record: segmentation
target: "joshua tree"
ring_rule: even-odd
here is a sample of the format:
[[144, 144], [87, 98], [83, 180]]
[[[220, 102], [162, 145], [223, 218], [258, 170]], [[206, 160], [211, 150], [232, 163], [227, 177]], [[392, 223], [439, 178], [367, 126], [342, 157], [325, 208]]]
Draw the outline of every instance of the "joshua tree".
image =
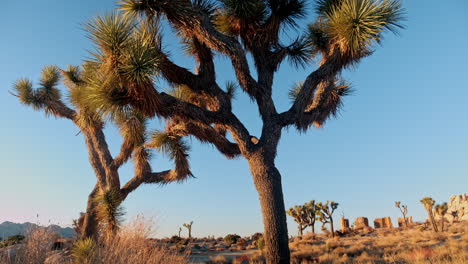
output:
[[[88, 86], [94, 85], [91, 77], [96, 71], [88, 64], [81, 70], [77, 67], [69, 66], [67, 70], [61, 70], [54, 66], [47, 66], [43, 69], [39, 88], [34, 89], [32, 82], [26, 79], [21, 79], [14, 84], [14, 89], [20, 102], [31, 107], [36, 110], [43, 110], [47, 116], [52, 115], [56, 117], [68, 119], [78, 127], [85, 140], [91, 166], [93, 167], [97, 182], [88, 198], [87, 211], [75, 223], [80, 225], [77, 229], [82, 237], [97, 237], [98, 230], [108, 230], [114, 232], [118, 226], [119, 218], [122, 214], [120, 204], [129, 194], [144, 183], [155, 183], [164, 184], [174, 181], [182, 181], [191, 175], [187, 160], [187, 149], [180, 138], [164, 138], [160, 141], [160, 145], [145, 145], [146, 137], [146, 119], [135, 110], [129, 111], [116, 111], [112, 120], [119, 128], [123, 141], [120, 152], [116, 157], [111, 156], [103, 130], [106, 122], [98, 114], [84, 105], [86, 99], [83, 95]], [[149, 147], [154, 147], [171, 153], [171, 157], [175, 160], [175, 170], [153, 172], [149, 163], [150, 151]], [[121, 187], [119, 168], [132, 158], [135, 166], [135, 176]], [[67, 89], [72, 107], [66, 105], [57, 86], [62, 76]], [[164, 134], [155, 132], [152, 137], [164, 137]], [[97, 221], [98, 217], [102, 220], [100, 226]]]
[[424, 206], [428, 214], [429, 220], [435, 232], [438, 232], [438, 228], [436, 223], [434, 217], [433, 209], [435, 202], [431, 197], [425, 197], [419, 201], [424, 205]]
[[314, 200], [311, 200], [311, 201], [303, 205], [297, 206], [295, 206], [287, 211], [287, 214], [294, 218], [294, 219], [298, 224], [298, 230], [299, 236], [302, 236], [305, 229], [310, 226], [312, 229], [312, 233], [315, 233], [315, 229], [314, 227], [316, 219], [316, 213], [317, 209]]
[[307, 208], [303, 205], [297, 205], [287, 210], [287, 214], [291, 216], [298, 225], [298, 235], [301, 236], [303, 235], [303, 229], [304, 231], [307, 227], [306, 220]]
[[[277, 149], [283, 129], [293, 126], [303, 133], [314, 125], [319, 128], [330, 118], [336, 115], [342, 105], [343, 97], [349, 93], [349, 86], [339, 78], [345, 68], [355, 65], [364, 58], [372, 54], [374, 43], [380, 43], [385, 31], [399, 28], [403, 10], [398, 0], [315, 0], [315, 18], [307, 13], [307, 0], [250, 0], [236, 1], [182, 0], [166, 1], [144, 0], [123, 0], [119, 4], [126, 16], [116, 15], [96, 18], [87, 28], [97, 49], [88, 65], [96, 71], [88, 76], [92, 81], [85, 94], [89, 108], [103, 116], [114, 116], [115, 110], [134, 109], [148, 117], [164, 118], [167, 122], [166, 133], [171, 140], [186, 136], [193, 136], [203, 142], [212, 144], [223, 154], [229, 158], [241, 156], [247, 160], [259, 195], [264, 225], [265, 248], [268, 263], [289, 263], [288, 235], [280, 174], [275, 164]], [[262, 124], [261, 136], [254, 136], [231, 109], [234, 86], [231, 82], [223, 91], [217, 81], [215, 64], [213, 58], [215, 54], [227, 57], [231, 61], [237, 81], [241, 88], [257, 105]], [[291, 108], [279, 114], [273, 99], [274, 74], [286, 59], [296, 66], [305, 66], [311, 73], [290, 93], [292, 102]], [[160, 19], [165, 19], [185, 45], [187, 53], [195, 58], [196, 70], [192, 72], [176, 64], [163, 49], [162, 39], [157, 24]], [[306, 31], [298, 34], [297, 39], [289, 43], [280, 37], [283, 29], [297, 30], [302, 23], [311, 23]], [[176, 88], [172, 94], [165, 93], [155, 86], [155, 78], [158, 74]], [[253, 74], [247, 58], [249, 54], [253, 60]], [[144, 35], [142, 41], [134, 41], [134, 35]], [[315, 70], [311, 66], [312, 61], [319, 62]], [[160, 137], [156, 137], [153, 145], [157, 145]], [[228, 132], [235, 142], [229, 141]]]
[[445, 215], [446, 215], [448, 210], [448, 206], [446, 202], [442, 203], [444, 204], [440, 204], [436, 205], [434, 209], [435, 209], [436, 214], [440, 217], [441, 227], [441, 232], [445, 231], [444, 230]]
[[317, 214], [319, 218], [320, 221], [325, 225], [326, 223], [330, 223], [330, 230], [333, 238], [334, 236], [333, 213], [337, 208], [339, 204], [333, 201], [329, 201], [327, 200], [325, 204], [324, 204], [320, 202], [316, 204], [317, 209]]
[[179, 227], [178, 233], [178, 237], [180, 237], [181, 236], [182, 228], [183, 227]]
[[184, 223], [183, 225], [186, 229], [187, 227], [188, 233], [188, 237], [191, 238], [192, 238], [192, 232], [191, 234], [193, 222], [192, 220], [190, 223]]
[[409, 224], [408, 220], [406, 216], [408, 212], [407, 205], [401, 205], [401, 202], [399, 201], [395, 201], [395, 205], [400, 211], [402, 213], [405, 224], [405, 227], [409, 227]]

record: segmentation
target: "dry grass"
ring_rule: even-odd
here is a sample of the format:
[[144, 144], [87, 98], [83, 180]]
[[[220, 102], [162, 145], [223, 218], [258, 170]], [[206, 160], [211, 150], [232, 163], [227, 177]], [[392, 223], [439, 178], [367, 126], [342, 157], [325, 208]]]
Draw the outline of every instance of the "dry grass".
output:
[[292, 263], [298, 264], [319, 263], [337, 263], [350, 264], [354, 263], [359, 264], [371, 263], [380, 264], [392, 263], [401, 264], [463, 264], [468, 263], [468, 222], [451, 225], [447, 232], [436, 233], [431, 231], [423, 231], [417, 228], [409, 230], [397, 229], [389, 229], [377, 230], [372, 233], [364, 235], [360, 234], [333, 240], [319, 235], [315, 240], [303, 240], [290, 243], [290, 247], [292, 252]]
[[43, 264], [48, 255], [48, 252], [51, 250], [54, 243], [58, 236], [47, 229], [43, 227], [38, 228], [32, 229], [27, 232], [26, 238], [24, 243], [20, 245], [13, 246], [15, 252], [11, 254], [6, 254], [0, 257], [0, 263], [11, 264], [22, 264], [26, 263], [31, 264]]
[[140, 264], [179, 264], [188, 263], [188, 256], [179, 254], [164, 247], [151, 242], [147, 239], [152, 235], [152, 222], [140, 217], [134, 221], [121, 229], [115, 237], [109, 237], [103, 238], [101, 242], [96, 246], [91, 255], [83, 259], [80, 263], [93, 264], [125, 264], [129, 263]]
[[[188, 263], [188, 256], [179, 254], [153, 242], [148, 239], [152, 233], [152, 222], [148, 221], [143, 218], [139, 218], [122, 228], [116, 236], [104, 238], [97, 244], [92, 241], [76, 241], [72, 253], [64, 251], [63, 257], [47, 264], [71, 264], [73, 263], [86, 264], [181, 264]], [[57, 252], [52, 251], [53, 245], [57, 237], [43, 228], [39, 228], [29, 233], [24, 244], [19, 246], [14, 257], [5, 256], [0, 259], [0, 263], [5, 264], [43, 264], [47, 257]]]

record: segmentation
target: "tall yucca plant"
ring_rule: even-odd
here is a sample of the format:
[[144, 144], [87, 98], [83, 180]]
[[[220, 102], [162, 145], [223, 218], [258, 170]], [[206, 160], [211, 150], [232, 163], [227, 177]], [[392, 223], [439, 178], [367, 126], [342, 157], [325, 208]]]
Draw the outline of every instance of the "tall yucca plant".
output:
[[444, 203], [435, 205], [434, 210], [436, 214], [440, 217], [441, 229], [440, 229], [443, 233], [444, 229], [445, 221], [446, 221], [445, 216], [447, 213], [448, 209], [448, 205], [445, 201]]
[[[35, 109], [44, 111], [48, 115], [52, 115], [72, 121], [79, 129], [83, 135], [88, 152], [90, 164], [94, 170], [97, 181], [95, 187], [88, 197], [88, 202], [86, 211], [76, 223], [76, 228], [80, 231], [79, 236], [83, 238], [89, 237], [96, 238], [102, 233], [114, 234], [119, 226], [123, 213], [120, 205], [130, 192], [135, 191], [142, 183], [150, 183], [165, 184], [175, 181], [182, 181], [187, 177], [192, 175], [188, 163], [188, 148], [184, 148], [184, 152], [180, 153], [179, 145], [166, 145], [165, 151], [176, 153], [176, 169], [154, 172], [150, 166], [151, 152], [147, 147], [148, 139], [147, 120], [139, 110], [129, 105], [121, 104], [120, 100], [102, 96], [96, 97], [111, 107], [107, 116], [91, 105], [89, 101], [90, 96], [96, 96], [95, 92], [102, 92], [107, 95], [107, 85], [95, 85], [104, 79], [102, 69], [94, 62], [86, 62], [83, 67], [69, 66], [64, 70], [54, 66], [46, 66], [43, 70], [38, 88], [34, 88], [32, 81], [25, 79], [21, 79], [14, 84], [14, 95], [18, 97], [20, 102]], [[106, 123], [106, 116], [118, 126], [123, 142], [117, 156], [111, 155], [103, 130]], [[133, 158], [135, 169], [133, 178], [122, 186], [120, 182], [119, 168], [128, 161]], [[66, 104], [62, 98], [58, 85], [61, 79], [68, 90], [68, 97], [71, 107]], [[97, 91], [96, 87], [103, 88]]]
[[429, 221], [431, 224], [435, 232], [438, 232], [438, 228], [434, 217], [434, 209], [435, 201], [430, 197], [425, 197], [420, 200], [421, 204], [422, 203], [428, 214]]
[[[87, 28], [96, 49], [86, 68], [87, 84], [82, 96], [86, 111], [97, 114], [101, 120], [116, 121], [121, 112], [137, 111], [145, 118], [158, 117], [166, 120], [165, 132], [153, 134], [151, 141], [136, 147], [133, 159], [138, 166], [138, 174], [150, 175], [132, 180], [120, 189], [124, 194], [133, 189], [141, 183], [164, 179], [179, 180], [190, 175], [183, 141], [184, 137], [193, 136], [202, 142], [211, 144], [228, 158], [244, 157], [249, 164], [255, 186], [259, 193], [264, 223], [265, 252], [269, 263], [290, 263], [287, 228], [280, 173], [275, 164], [277, 149], [283, 130], [291, 125], [301, 131], [306, 131], [314, 125], [321, 127], [328, 120], [336, 115], [343, 103], [343, 99], [349, 92], [349, 87], [338, 82], [343, 69], [358, 62], [364, 57], [370, 55], [376, 44], [381, 43], [385, 31], [394, 31], [401, 26], [400, 22], [403, 10], [397, 0], [316, 0], [317, 21], [307, 21], [307, 0], [263, 0], [221, 1], [195, 0], [154, 1], [150, 0], [125, 0], [120, 3], [124, 15], [114, 14], [91, 21]], [[262, 124], [261, 135], [253, 135], [232, 110], [234, 102], [231, 92], [221, 88], [217, 81], [215, 54], [227, 57], [234, 68], [236, 81], [241, 89], [257, 104]], [[311, 62], [319, 57], [320, 63], [301, 83], [291, 97], [292, 101], [291, 108], [279, 114], [272, 96], [275, 77], [281, 63], [288, 61], [294, 66], [312, 67]], [[164, 18], [185, 46], [188, 54], [193, 57], [196, 64], [194, 72], [177, 65], [163, 49], [162, 38], [156, 27], [143, 27], [142, 24], [153, 25]], [[154, 147], [163, 149], [171, 145], [175, 150], [170, 152], [176, 168], [170, 172], [150, 174], [146, 148]], [[294, 30], [302, 22], [310, 23], [307, 31], [299, 34], [294, 41], [282, 40], [282, 30]], [[178, 96], [159, 90], [156, 84], [155, 76], [163, 77], [172, 87], [182, 87]], [[248, 53], [253, 59], [254, 69], [248, 61]], [[27, 94], [24, 99], [35, 104]]]

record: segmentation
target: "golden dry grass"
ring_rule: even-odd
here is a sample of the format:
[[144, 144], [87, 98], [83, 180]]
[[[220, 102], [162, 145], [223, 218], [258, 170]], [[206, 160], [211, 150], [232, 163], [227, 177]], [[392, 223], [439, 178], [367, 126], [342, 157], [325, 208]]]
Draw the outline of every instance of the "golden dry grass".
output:
[[[104, 238], [98, 243], [85, 243], [75, 242], [75, 246], [72, 252], [63, 252], [65, 257], [51, 262], [46, 262], [49, 264], [71, 264], [73, 263], [86, 264], [181, 264], [188, 263], [188, 256], [168, 249], [162, 245], [159, 245], [148, 239], [152, 233], [152, 222], [140, 217], [123, 227], [116, 236]], [[53, 254], [52, 247], [57, 237], [54, 234], [43, 228], [38, 228], [29, 233], [24, 244], [20, 245], [14, 257], [3, 256], [0, 260], [0, 264], [43, 264], [47, 257]]]
[[406, 264], [440, 264], [444, 263], [451, 264], [457, 264], [468, 263], [468, 222], [451, 225], [447, 230], [449, 231], [436, 233], [428, 230], [423, 230], [416, 228], [407, 230], [401, 229], [383, 229], [367, 234], [358, 234], [338, 239], [329, 239], [321, 235], [318, 236], [314, 239], [306, 238], [302, 240], [296, 240], [290, 244], [292, 255], [292, 263], [296, 264], [321, 263], [338, 263], [349, 264], [353, 263], [360, 264], [368, 263], [383, 264], [389, 263]]

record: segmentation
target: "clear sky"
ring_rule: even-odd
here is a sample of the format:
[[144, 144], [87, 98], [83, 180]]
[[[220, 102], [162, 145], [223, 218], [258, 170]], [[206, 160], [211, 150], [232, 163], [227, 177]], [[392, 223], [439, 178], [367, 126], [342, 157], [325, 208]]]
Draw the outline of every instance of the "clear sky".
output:
[[[447, 201], [451, 195], [468, 192], [468, 85], [468, 3], [464, 0], [439, 1], [435, 0], [403, 0], [407, 13], [406, 29], [399, 36], [387, 35], [383, 43], [372, 56], [363, 60], [356, 68], [343, 74], [354, 86], [355, 93], [346, 99], [345, 106], [338, 119], [329, 121], [322, 129], [299, 134], [292, 128], [285, 132], [279, 147], [277, 165], [282, 174], [286, 207], [314, 199], [319, 201], [332, 200], [341, 203], [335, 217], [343, 215], [353, 220], [357, 216], [377, 217], [390, 216], [395, 219], [399, 214], [393, 202], [399, 200], [408, 205], [410, 214], [417, 220], [424, 220], [424, 210], [418, 200], [428, 194], [438, 202]], [[81, 26], [89, 17], [114, 9], [114, 0], [92, 1], [33, 0], [29, 1], [4, 1], [0, 18], [0, 121], [0, 221], [55, 223], [67, 225], [85, 209], [86, 199], [95, 182], [95, 177], [89, 165], [83, 139], [70, 121], [51, 118], [22, 105], [8, 93], [14, 81], [21, 77], [28, 77], [37, 83], [42, 65], [53, 64], [64, 67], [68, 64], [79, 65], [92, 47]], [[196, 178], [184, 183], [160, 187], [152, 185], [142, 187], [130, 195], [124, 204], [128, 219], [140, 214], [156, 218], [158, 236], [172, 236], [184, 222], [194, 221], [194, 236], [237, 234], [246, 235], [263, 230], [258, 198], [245, 159], [227, 160], [208, 145], [202, 145], [192, 140], [191, 165]], [[288, 107], [287, 91], [293, 83], [304, 78], [315, 66], [295, 70], [284, 63], [276, 78], [274, 96], [281, 111]], [[240, 90], [233, 108], [254, 135], [259, 135], [260, 123], [256, 108]], [[193, 62], [176, 49], [171, 30], [165, 30], [165, 42], [174, 60], [188, 68], [193, 68]], [[219, 83], [234, 79], [228, 59], [217, 57]], [[120, 140], [115, 129], [110, 125], [106, 132], [114, 154], [118, 151]], [[158, 170], [171, 168], [170, 162], [157, 153], [152, 166]], [[128, 164], [121, 172], [122, 179], [130, 179], [133, 170]], [[296, 225], [288, 218], [290, 234], [296, 234]], [[161, 126], [159, 121], [153, 121], [153, 127]]]

